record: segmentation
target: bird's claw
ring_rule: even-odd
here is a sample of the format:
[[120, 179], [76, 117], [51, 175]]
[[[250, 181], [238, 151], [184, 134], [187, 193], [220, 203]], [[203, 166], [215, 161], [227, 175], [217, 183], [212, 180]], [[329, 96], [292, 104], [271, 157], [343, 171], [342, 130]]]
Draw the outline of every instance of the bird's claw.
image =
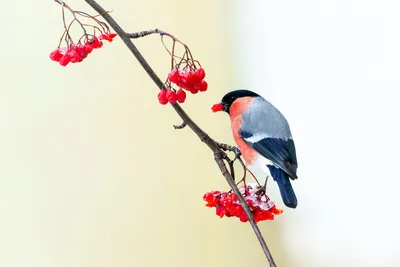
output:
[[242, 155], [242, 154], [238, 147], [234, 146], [233, 147], [233, 151], [235, 154], [235, 156], [236, 158]]
[[255, 191], [255, 194], [265, 194], [266, 190], [265, 184], [264, 186], [262, 186], [258, 187]]

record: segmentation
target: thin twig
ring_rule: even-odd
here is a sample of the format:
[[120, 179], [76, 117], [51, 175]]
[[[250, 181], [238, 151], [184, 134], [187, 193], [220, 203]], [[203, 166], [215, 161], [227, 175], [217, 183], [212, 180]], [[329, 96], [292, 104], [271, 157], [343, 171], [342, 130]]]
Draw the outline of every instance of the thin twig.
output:
[[[235, 160], [226, 159], [230, 169], [230, 173], [233, 180], [234, 182], [235, 180], [235, 175], [234, 162]], [[236, 185], [237, 187], [237, 184]]]
[[174, 125], [172, 126], [176, 129], [182, 129], [186, 127], [184, 126], [188, 125], [183, 121], [180, 125]]
[[[237, 147], [222, 143], [217, 142], [217, 146], [224, 151], [230, 151], [235, 153], [235, 158], [232, 160], [224, 158], [226, 159], [230, 169], [230, 173], [234, 181], [235, 181], [235, 175], [234, 166], [234, 162], [237, 160], [239, 160], [241, 164], [244, 169], [246, 175], [246, 167], [240, 156], [241, 156], [241, 152], [240, 151]], [[243, 177], [238, 184], [237, 182], [236, 185], [236, 186], [242, 181], [243, 181], [245, 177]]]
[[[221, 172], [232, 189], [237, 196], [247, 215], [250, 223], [268, 260], [271, 267], [277, 267], [263, 237], [253, 217], [250, 209], [240, 192], [225, 165], [223, 159], [225, 153], [218, 147], [217, 143], [194, 122], [186, 113], [179, 104], [173, 104], [172, 106], [177, 113], [186, 124], [199, 138], [203, 142], [213, 151], [215, 160]], [[109, 13], [94, 0], [85, 0], [95, 11], [101, 15], [120, 37], [150, 77], [160, 90], [163, 89], [163, 83], [150, 66], [132, 42], [127, 34], [112, 17]]]
[[130, 38], [135, 39], [139, 38], [144, 37], [151, 34], [158, 33], [163, 36], [164, 32], [158, 29], [153, 29], [155, 30], [147, 30], [139, 32], [133, 33], [127, 33], [127, 36]]

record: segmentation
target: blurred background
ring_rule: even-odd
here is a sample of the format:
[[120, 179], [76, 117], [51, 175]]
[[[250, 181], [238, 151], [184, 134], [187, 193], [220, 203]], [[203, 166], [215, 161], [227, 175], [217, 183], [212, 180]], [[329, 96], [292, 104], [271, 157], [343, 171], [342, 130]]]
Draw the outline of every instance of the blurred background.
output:
[[[158, 104], [156, 87], [119, 39], [94, 52], [82, 63], [62, 67], [48, 59], [48, 54], [55, 49], [62, 32], [61, 7], [52, 1], [27, 2], [9, 1], [3, 7], [0, 21], [3, 26], [0, 49], [0, 267], [48, 266], [67, 267], [153, 266], [268, 266], [250, 225], [231, 219], [219, 219], [212, 209], [204, 207], [203, 194], [211, 190], [228, 188], [209, 151], [189, 129], [177, 131], [171, 126], [181, 122], [172, 109]], [[210, 107], [231, 89], [246, 88], [258, 92], [279, 108], [290, 122], [299, 160], [298, 180], [293, 183], [299, 200], [299, 207], [293, 211], [283, 206], [274, 183], [270, 185], [270, 195], [285, 212], [274, 221], [259, 224], [278, 266], [400, 266], [399, 218], [397, 214], [398, 191], [399, 107], [400, 69], [399, 2], [392, 0], [378, 2], [369, 0], [241, 1], [104, 1], [100, 2], [128, 32], [159, 28], [172, 33], [188, 44], [195, 56], [206, 70], [209, 89], [206, 94], [190, 95], [183, 106], [196, 122], [216, 140], [233, 144], [227, 115], [211, 113]], [[134, 42], [161, 78], [169, 72], [169, 58], [158, 37], [154, 35]], [[76, 9], [93, 13], [84, 1], [72, 0], [67, 3]]]

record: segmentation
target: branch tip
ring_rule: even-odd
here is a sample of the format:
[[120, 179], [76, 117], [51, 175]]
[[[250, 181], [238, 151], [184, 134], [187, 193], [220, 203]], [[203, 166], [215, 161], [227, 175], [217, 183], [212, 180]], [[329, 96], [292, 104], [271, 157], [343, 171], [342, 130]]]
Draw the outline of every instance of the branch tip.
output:
[[161, 36], [165, 34], [163, 31], [156, 28], [156, 29], [151, 30], [147, 30], [139, 32], [131, 33], [126, 33], [127, 36], [132, 39], [135, 39], [143, 37], [156, 33], [160, 34]]
[[174, 129], [182, 129], [186, 127], [187, 126], [186, 122], [183, 121], [180, 125], [173, 125]]

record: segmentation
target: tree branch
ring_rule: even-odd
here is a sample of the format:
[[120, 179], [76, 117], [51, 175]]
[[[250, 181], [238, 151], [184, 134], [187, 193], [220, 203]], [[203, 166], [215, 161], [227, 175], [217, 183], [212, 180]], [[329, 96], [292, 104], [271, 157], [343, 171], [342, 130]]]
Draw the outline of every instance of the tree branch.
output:
[[[179, 104], [173, 104], [172, 106], [183, 121], [182, 125], [185, 124], [198, 136], [200, 140], [204, 143], [213, 151], [215, 160], [222, 174], [225, 178], [229, 185], [237, 196], [247, 215], [250, 223], [256, 235], [267, 258], [271, 267], [276, 267], [274, 260], [256, 223], [253, 217], [250, 209], [231, 176], [224, 163], [223, 158], [229, 159], [225, 153], [220, 148], [217, 143], [192, 120], [182, 108]], [[147, 73], [160, 90], [163, 88], [163, 82], [156, 74], [130, 39], [130, 38], [134, 37], [133, 34], [127, 34], [105, 9], [99, 5], [95, 0], [85, 0], [97, 13], [101, 15], [120, 37], [128, 48], [136, 58]], [[137, 34], [137, 38], [145, 35], [157, 32], [159, 30], [154, 30], [154, 32], [142, 32]], [[57, 0], [56, 0], [56, 2], [62, 2]]]

